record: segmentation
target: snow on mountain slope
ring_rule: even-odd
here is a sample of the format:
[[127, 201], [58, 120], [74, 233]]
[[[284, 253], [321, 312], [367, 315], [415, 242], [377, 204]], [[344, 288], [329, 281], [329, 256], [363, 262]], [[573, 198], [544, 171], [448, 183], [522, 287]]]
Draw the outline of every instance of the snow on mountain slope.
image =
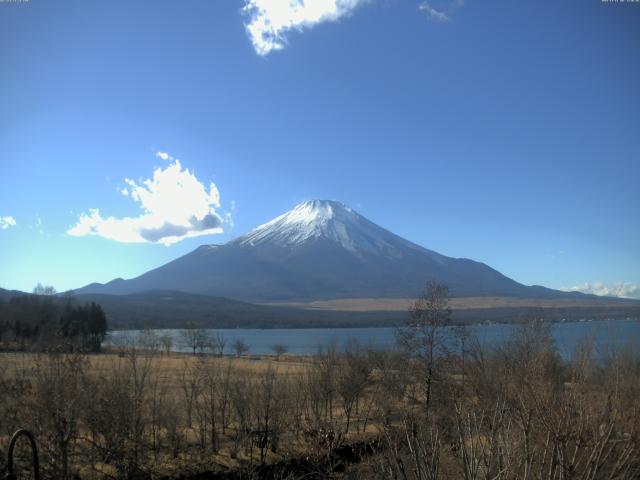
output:
[[294, 249], [310, 242], [319, 240], [331, 242], [355, 254], [364, 253], [379, 254], [393, 258], [403, 258], [406, 249], [428, 253], [435, 259], [444, 258], [438, 254], [427, 250], [403, 239], [371, 222], [347, 206], [337, 201], [321, 200], [312, 200], [300, 204], [284, 214], [256, 228], [244, 236], [237, 239], [233, 243], [244, 246], [257, 246], [267, 244]]

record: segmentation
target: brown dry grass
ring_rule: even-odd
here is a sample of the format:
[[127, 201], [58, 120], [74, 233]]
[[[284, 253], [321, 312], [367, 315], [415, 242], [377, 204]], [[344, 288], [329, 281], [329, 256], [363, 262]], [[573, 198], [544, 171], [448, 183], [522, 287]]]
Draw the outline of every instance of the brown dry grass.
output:
[[[593, 299], [589, 298], [545, 299], [506, 297], [462, 297], [450, 299], [449, 306], [455, 310], [503, 308], [581, 308], [604, 307], [615, 307], [633, 301], [622, 299]], [[308, 309], [362, 312], [373, 311], [407, 311], [416, 299], [390, 298], [349, 298], [347, 299], [319, 300], [310, 302], [301, 302], [279, 303], [273, 305], [289, 306]]]
[[[251, 456], [243, 450], [232, 452], [232, 440], [229, 435], [234, 433], [236, 427], [230, 426], [227, 435], [220, 434], [220, 450], [216, 453], [200, 452], [194, 457], [193, 451], [197, 450], [197, 425], [180, 427], [185, 443], [184, 450], [175, 458], [164, 451], [157, 456], [153, 470], [168, 475], [177, 475], [190, 471], [196, 471], [200, 468], [237, 468], [257, 461], [255, 452]], [[217, 366], [222, 370], [231, 365], [235, 375], [245, 375], [249, 378], [258, 378], [270, 369], [279, 375], [292, 377], [305, 374], [312, 362], [312, 357], [284, 355], [280, 357], [266, 356], [222, 357], [206, 356], [207, 365], [213, 368]], [[137, 362], [150, 361], [151, 369], [159, 374], [159, 387], [164, 390], [166, 395], [182, 403], [184, 394], [182, 384], [185, 373], [205, 357], [195, 355], [175, 353], [167, 354], [145, 354], [144, 350], [136, 350]], [[38, 357], [43, 354], [19, 352], [0, 352], [0, 373], [6, 377], [21, 377], [28, 380], [33, 377]], [[115, 371], [130, 361], [126, 354], [120, 354], [116, 351], [86, 355], [88, 376], [108, 378], [110, 372]], [[308, 452], [308, 446], [301, 437], [299, 440], [287, 439], [286, 448], [276, 454], [267, 450], [265, 459], [267, 463]], [[97, 464], [92, 468], [87, 465], [77, 465], [84, 478], [101, 478], [100, 472], [107, 475], [115, 475], [114, 466]], [[337, 406], [334, 410], [335, 417], [339, 419], [343, 412]], [[9, 436], [0, 436], [0, 445], [7, 444]], [[373, 427], [369, 427], [366, 431], [372, 431]]]
[[[222, 357], [207, 357], [207, 360], [219, 366], [228, 366], [230, 362], [234, 370], [255, 375], [262, 374], [270, 368], [278, 374], [301, 374], [307, 370], [311, 361], [311, 357], [299, 356], [282, 356], [278, 359], [274, 356], [266, 356]], [[166, 379], [179, 379], [185, 367], [185, 363], [192, 363], [202, 357], [187, 354], [171, 353], [169, 354], [153, 354], [151, 358], [153, 368], [162, 372], [162, 377]], [[35, 365], [35, 361], [39, 354], [18, 352], [0, 352], [0, 365], [3, 372], [8, 376], [12, 376], [17, 372], [27, 373]], [[117, 352], [106, 352], [99, 354], [90, 354], [86, 356], [89, 365], [88, 373], [98, 375], [113, 371], [113, 367], [124, 360]], [[144, 351], [140, 350], [141, 359], [145, 358]]]

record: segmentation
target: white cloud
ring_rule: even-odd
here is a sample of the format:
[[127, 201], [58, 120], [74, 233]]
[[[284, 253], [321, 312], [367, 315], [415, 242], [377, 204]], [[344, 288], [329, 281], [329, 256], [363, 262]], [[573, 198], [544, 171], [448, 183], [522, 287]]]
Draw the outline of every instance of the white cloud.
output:
[[8, 228], [16, 226], [16, 221], [14, 217], [10, 216], [3, 216], [5, 217], [0, 217], [0, 229], [5, 230], [9, 229]]
[[172, 156], [165, 152], [159, 151], [155, 153], [157, 157], [160, 158], [165, 161], [169, 161], [169, 160], [173, 161], [174, 159]]
[[563, 288], [562, 290], [569, 291], [576, 291], [603, 296], [640, 299], [640, 284], [636, 283], [626, 282], [608, 283], [598, 282], [590, 283], [586, 282], [575, 286]]
[[275, 50], [283, 49], [287, 43], [287, 33], [292, 30], [301, 31], [312, 27], [322, 22], [336, 21], [342, 17], [350, 15], [356, 8], [371, 0], [245, 0], [245, 5], [242, 10], [249, 20], [244, 25], [257, 53], [264, 56]]
[[121, 193], [139, 204], [142, 211], [139, 216], [118, 218], [112, 216], [104, 217], [98, 208], [94, 208], [80, 215], [77, 223], [66, 232], [71, 235], [76, 236], [94, 235], [124, 243], [160, 243], [169, 245], [191, 237], [223, 233], [223, 220], [216, 210], [220, 208], [220, 199], [218, 189], [214, 183], [210, 183], [208, 188], [190, 171], [182, 166], [180, 162], [167, 154], [172, 161], [166, 168], [156, 168], [153, 173], [153, 178], [145, 180], [140, 183], [130, 179], [125, 179], [126, 187], [121, 189]]
[[438, 10], [433, 7], [426, 1], [419, 5], [419, 10], [426, 12], [429, 18], [438, 21], [442, 22], [446, 22], [450, 20], [450, 18], [447, 14], [442, 11]]
[[429, 19], [440, 22], [446, 22], [450, 21], [453, 14], [464, 5], [464, 0], [425, 0], [419, 5], [418, 9], [426, 13]]

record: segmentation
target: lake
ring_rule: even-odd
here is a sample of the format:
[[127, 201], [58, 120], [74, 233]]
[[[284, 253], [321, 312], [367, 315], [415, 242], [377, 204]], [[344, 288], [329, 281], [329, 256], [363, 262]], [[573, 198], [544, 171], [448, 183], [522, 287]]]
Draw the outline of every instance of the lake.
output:
[[[344, 346], [349, 339], [353, 339], [365, 345], [370, 345], [380, 348], [395, 345], [395, 328], [316, 328], [314, 329], [217, 329], [210, 332], [220, 332], [227, 340], [227, 353], [231, 353], [230, 345], [234, 340], [241, 339], [249, 345], [251, 355], [273, 354], [272, 346], [277, 343], [286, 345], [290, 354], [304, 355], [316, 353], [320, 345], [328, 345], [335, 342], [339, 348]], [[586, 338], [592, 337], [597, 350], [603, 353], [607, 348], [620, 347], [640, 340], [640, 321], [631, 319], [625, 320], [601, 320], [574, 322], [564, 322], [552, 324], [552, 332], [562, 357], [569, 357], [577, 345]], [[482, 345], [495, 345], [509, 339], [515, 326], [508, 324], [480, 324], [466, 327], [469, 334], [476, 337]], [[126, 331], [112, 331], [104, 345], [115, 344], [125, 341], [134, 341], [140, 333], [137, 329]], [[170, 335], [173, 339], [173, 350], [179, 352], [190, 352], [189, 348], [182, 345], [181, 330], [175, 329], [155, 330], [156, 335]]]

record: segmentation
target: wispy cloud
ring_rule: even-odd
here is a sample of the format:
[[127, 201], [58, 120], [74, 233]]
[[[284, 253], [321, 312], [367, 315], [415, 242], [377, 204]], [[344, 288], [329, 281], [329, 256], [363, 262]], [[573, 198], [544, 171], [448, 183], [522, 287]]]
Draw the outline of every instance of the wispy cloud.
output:
[[419, 10], [425, 12], [429, 19], [440, 22], [449, 22], [453, 14], [464, 5], [464, 0], [424, 0], [418, 7]]
[[442, 22], [446, 22], [450, 20], [450, 17], [442, 11], [438, 10], [433, 7], [426, 1], [421, 3], [418, 10], [425, 11], [429, 18], [438, 21]]
[[575, 286], [562, 288], [562, 290], [569, 291], [576, 291], [603, 296], [640, 299], [640, 284], [636, 283], [626, 282], [607, 283], [601, 282], [596, 282], [592, 283], [586, 282]]
[[6, 230], [12, 227], [16, 226], [17, 223], [14, 217], [10, 216], [2, 216], [4, 217], [0, 217], [0, 229], [5, 230]]
[[369, 0], [245, 0], [245, 4], [242, 10], [247, 19], [245, 27], [256, 52], [260, 55], [264, 56], [275, 50], [282, 50], [287, 45], [287, 35], [291, 30], [302, 31], [323, 22], [336, 21], [341, 18], [349, 15], [360, 6], [371, 1]]
[[173, 157], [166, 152], [158, 151], [156, 153], [156, 157], [157, 157], [165, 161], [169, 161], [169, 160], [173, 161], [174, 159], [174, 157]]
[[217, 211], [220, 207], [219, 191], [214, 183], [210, 183], [208, 188], [190, 171], [182, 166], [179, 160], [167, 155], [168, 167], [155, 169], [152, 178], [138, 182], [128, 178], [124, 180], [126, 187], [120, 189], [120, 193], [136, 202], [142, 210], [139, 216], [119, 218], [112, 216], [104, 217], [98, 208], [94, 208], [80, 215], [76, 224], [67, 231], [68, 235], [77, 236], [93, 235], [125, 243], [159, 243], [170, 245], [190, 237], [222, 233], [224, 221]]

